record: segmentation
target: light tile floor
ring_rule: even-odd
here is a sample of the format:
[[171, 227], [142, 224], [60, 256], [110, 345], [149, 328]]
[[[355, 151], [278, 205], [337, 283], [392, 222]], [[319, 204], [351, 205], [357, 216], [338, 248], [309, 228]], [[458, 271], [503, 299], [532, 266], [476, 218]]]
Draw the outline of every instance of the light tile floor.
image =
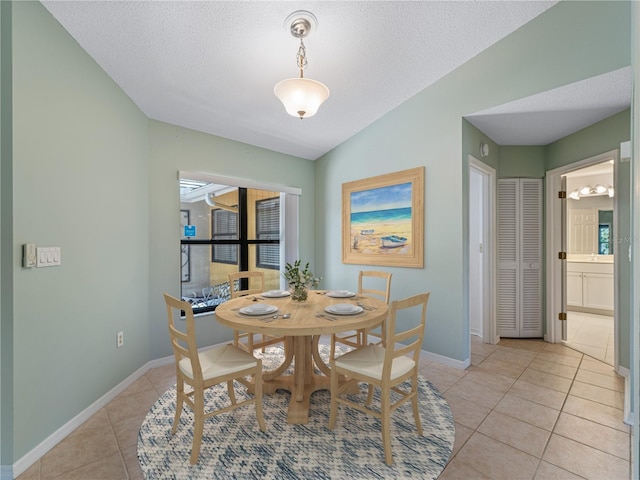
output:
[[[494, 479], [499, 480], [537, 479], [567, 479], [628, 480], [630, 473], [630, 428], [623, 423], [623, 380], [613, 372], [612, 367], [561, 345], [548, 344], [540, 340], [503, 340], [497, 345], [482, 344], [473, 337], [471, 367], [463, 371], [424, 359], [421, 363], [421, 373], [439, 388], [451, 406], [456, 424], [456, 437], [453, 455], [440, 480]], [[159, 395], [174, 384], [174, 366], [169, 365], [151, 370], [19, 476], [19, 480], [63, 479], [68, 480], [100, 480], [143, 479], [136, 452], [137, 433], [144, 417]]]
[[456, 439], [453, 457], [439, 479], [443, 480], [476, 479], [566, 479], [627, 480], [630, 475], [630, 427], [623, 423], [623, 402], [624, 380], [614, 372], [613, 367], [567, 347], [532, 339], [528, 340], [504, 339], [497, 345], [482, 344], [476, 337], [472, 337], [472, 366], [464, 372], [438, 364], [425, 362], [421, 370], [443, 393], [452, 409], [456, 426]]
[[577, 350], [610, 365], [614, 365], [614, 320], [612, 316], [605, 316], [579, 312], [567, 311], [567, 346]]

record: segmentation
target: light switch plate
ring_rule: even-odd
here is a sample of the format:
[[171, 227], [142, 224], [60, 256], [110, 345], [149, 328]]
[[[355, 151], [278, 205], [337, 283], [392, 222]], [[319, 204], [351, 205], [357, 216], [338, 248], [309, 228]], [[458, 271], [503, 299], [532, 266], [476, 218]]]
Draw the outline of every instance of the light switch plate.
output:
[[45, 267], [57, 266], [61, 265], [61, 251], [60, 247], [40, 247], [35, 249], [37, 253], [36, 258], [37, 266], [38, 268]]

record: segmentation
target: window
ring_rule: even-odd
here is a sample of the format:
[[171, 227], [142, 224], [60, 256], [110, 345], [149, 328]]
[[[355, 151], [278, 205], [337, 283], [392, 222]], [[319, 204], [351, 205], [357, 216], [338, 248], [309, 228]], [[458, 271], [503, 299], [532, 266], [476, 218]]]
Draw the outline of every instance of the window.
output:
[[[228, 280], [229, 273], [246, 270], [256, 270], [265, 272], [265, 289], [279, 289], [283, 287], [280, 273], [289, 248], [291, 258], [297, 258], [298, 188], [280, 187], [274, 191], [269, 186], [250, 182], [251, 188], [237, 185], [238, 179], [227, 179], [195, 173], [180, 172], [180, 208], [181, 228], [180, 253], [182, 258], [181, 277], [181, 297], [192, 304], [195, 314], [215, 310], [217, 305], [227, 300], [230, 296]], [[287, 237], [287, 250], [280, 242]], [[281, 218], [281, 212], [286, 209], [286, 220]], [[280, 232], [281, 226], [286, 227], [286, 232]]]
[[[256, 238], [259, 240], [279, 240], [280, 236], [280, 202], [279, 197], [263, 200], [256, 201]], [[260, 268], [279, 269], [279, 244], [269, 244], [267, 245], [257, 245], [257, 266]]]
[[611, 255], [611, 229], [610, 225], [606, 224], [599, 224], [598, 243], [598, 255]]
[[[212, 240], [230, 240], [238, 238], [238, 213], [220, 209], [215, 209], [211, 211], [212, 220], [211, 223], [212, 228], [211, 237]], [[235, 266], [238, 262], [238, 249], [236, 245], [212, 245], [212, 254], [211, 261], [219, 263], [234, 264]]]
[[613, 210], [598, 210], [598, 255], [614, 255], [613, 246]]

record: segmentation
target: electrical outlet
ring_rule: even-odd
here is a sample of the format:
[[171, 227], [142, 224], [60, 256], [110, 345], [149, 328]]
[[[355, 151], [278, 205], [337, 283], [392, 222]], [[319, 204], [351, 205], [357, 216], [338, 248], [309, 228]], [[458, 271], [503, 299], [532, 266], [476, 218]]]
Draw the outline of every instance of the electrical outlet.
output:
[[124, 342], [124, 335], [123, 331], [121, 331], [117, 333], [117, 339], [116, 344], [117, 348], [119, 348], [123, 346]]

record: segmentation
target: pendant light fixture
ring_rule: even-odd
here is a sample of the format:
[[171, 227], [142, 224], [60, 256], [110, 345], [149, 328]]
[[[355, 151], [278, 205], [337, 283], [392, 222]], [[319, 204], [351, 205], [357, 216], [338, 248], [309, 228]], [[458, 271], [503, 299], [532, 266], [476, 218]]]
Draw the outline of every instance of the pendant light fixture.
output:
[[318, 24], [314, 15], [307, 11], [295, 11], [285, 21], [285, 26], [290, 24], [290, 33], [296, 38], [300, 38], [300, 45], [296, 57], [297, 66], [301, 75], [297, 78], [291, 78], [280, 81], [274, 88], [274, 94], [283, 104], [287, 113], [301, 119], [310, 117], [316, 114], [319, 107], [329, 97], [330, 91], [323, 83], [303, 77], [303, 72], [307, 64], [306, 50], [303, 41], [311, 32], [312, 28]]

